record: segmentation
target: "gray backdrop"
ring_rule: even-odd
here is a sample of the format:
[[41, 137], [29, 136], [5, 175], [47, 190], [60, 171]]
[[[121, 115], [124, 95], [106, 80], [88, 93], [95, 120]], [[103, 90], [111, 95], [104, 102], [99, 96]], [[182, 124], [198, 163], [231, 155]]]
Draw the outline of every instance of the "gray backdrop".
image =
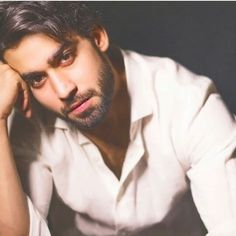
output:
[[92, 2], [86, 3], [91, 7], [100, 11], [102, 15], [105, 25], [113, 42], [125, 49], [132, 49], [145, 54], [169, 57], [179, 62], [198, 74], [203, 74], [212, 78], [215, 82], [226, 103], [232, 111], [236, 113], [236, 75], [236, 2], [137, 2]]

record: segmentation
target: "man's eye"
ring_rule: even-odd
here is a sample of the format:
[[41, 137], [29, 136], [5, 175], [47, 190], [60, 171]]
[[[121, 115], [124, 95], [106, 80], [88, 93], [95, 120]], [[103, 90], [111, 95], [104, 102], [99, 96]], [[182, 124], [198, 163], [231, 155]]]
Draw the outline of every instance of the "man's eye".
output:
[[64, 66], [69, 65], [73, 62], [74, 58], [74, 54], [70, 51], [65, 51], [62, 55], [60, 59], [60, 65]]
[[39, 88], [44, 82], [46, 78], [46, 76], [42, 75], [39, 75], [35, 76], [27, 81], [29, 85], [33, 88]]

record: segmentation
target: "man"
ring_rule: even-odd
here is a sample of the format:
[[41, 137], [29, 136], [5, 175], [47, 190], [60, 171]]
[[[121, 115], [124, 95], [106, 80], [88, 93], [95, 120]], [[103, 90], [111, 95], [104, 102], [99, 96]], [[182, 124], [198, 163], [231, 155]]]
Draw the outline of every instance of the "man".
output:
[[[14, 235], [46, 236], [51, 235], [152, 235], [191, 236], [204, 234], [190, 196], [186, 194], [190, 185], [195, 205], [200, 216], [207, 229], [209, 236], [223, 235], [232, 236], [236, 234], [236, 188], [236, 163], [233, 155], [236, 145], [235, 118], [229, 113], [212, 83], [208, 78], [196, 75], [169, 59], [145, 56], [110, 46], [107, 34], [97, 19], [85, 6], [78, 2], [1, 2], [0, 52], [2, 63], [0, 67], [0, 139], [1, 145], [0, 184], [0, 204], [2, 232], [10, 232]], [[30, 196], [25, 199], [14, 164], [12, 151], [20, 174], [24, 190]], [[19, 108], [11, 113], [15, 105]]]

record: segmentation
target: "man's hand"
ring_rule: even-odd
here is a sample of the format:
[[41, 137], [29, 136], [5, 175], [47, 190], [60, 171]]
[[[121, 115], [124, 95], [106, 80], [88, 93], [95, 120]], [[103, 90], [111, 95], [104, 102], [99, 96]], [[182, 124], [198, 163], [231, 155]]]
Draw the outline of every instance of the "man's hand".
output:
[[0, 63], [0, 119], [2, 120], [6, 120], [11, 112], [16, 103], [18, 107], [23, 113], [26, 117], [30, 117], [31, 115], [31, 110], [29, 102], [29, 93], [27, 85], [22, 79], [18, 73], [13, 70], [10, 66], [1, 62]]
[[31, 110], [29, 104], [29, 92], [27, 86], [18, 73], [17, 73], [8, 65], [0, 62], [0, 148], [0, 213], [0, 235], [28, 235], [30, 225], [29, 214], [26, 197], [23, 191], [17, 170], [8, 134], [7, 123], [7, 119], [16, 103], [21, 109], [27, 118], [31, 116]]

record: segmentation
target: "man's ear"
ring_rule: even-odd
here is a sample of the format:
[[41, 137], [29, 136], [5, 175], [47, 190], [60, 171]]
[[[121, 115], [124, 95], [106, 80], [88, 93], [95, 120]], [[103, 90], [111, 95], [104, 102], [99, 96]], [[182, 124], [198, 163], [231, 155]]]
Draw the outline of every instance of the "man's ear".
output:
[[109, 45], [109, 38], [107, 33], [105, 29], [101, 26], [96, 26], [93, 31], [92, 34], [92, 39], [95, 44], [97, 47], [101, 52], [105, 52], [108, 49]]

